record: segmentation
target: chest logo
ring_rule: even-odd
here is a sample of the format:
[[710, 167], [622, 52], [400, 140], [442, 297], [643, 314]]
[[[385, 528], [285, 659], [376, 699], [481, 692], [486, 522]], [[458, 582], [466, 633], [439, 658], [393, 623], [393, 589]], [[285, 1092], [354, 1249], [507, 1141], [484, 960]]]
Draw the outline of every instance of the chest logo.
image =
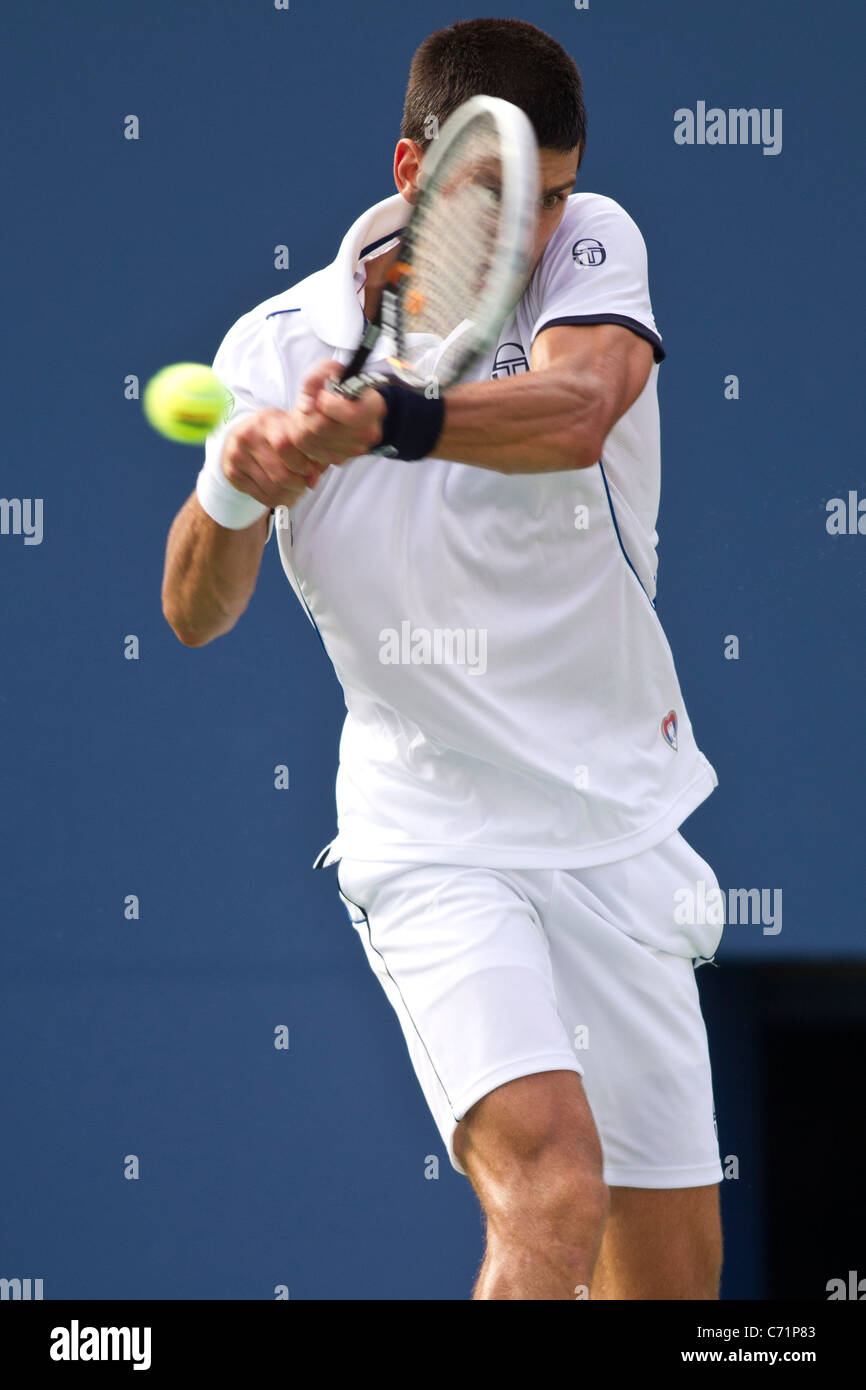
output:
[[509, 342], [499, 346], [496, 353], [491, 374], [494, 379], [513, 376], [529, 371], [529, 364], [521, 343]]
[[661, 731], [665, 740], [674, 751], [677, 751], [678, 746], [677, 737], [677, 716], [675, 710], [671, 710], [664, 717], [661, 722]]

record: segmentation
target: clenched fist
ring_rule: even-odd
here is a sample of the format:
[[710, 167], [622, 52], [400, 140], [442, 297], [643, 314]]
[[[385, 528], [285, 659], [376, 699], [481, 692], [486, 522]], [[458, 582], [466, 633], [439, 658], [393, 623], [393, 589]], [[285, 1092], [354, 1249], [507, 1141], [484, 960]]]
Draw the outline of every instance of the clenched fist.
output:
[[316, 365], [305, 378], [295, 409], [300, 419], [296, 440], [308, 458], [315, 459], [327, 465], [339, 465], [349, 459], [366, 455], [382, 438], [386, 408], [384, 397], [376, 389], [368, 388], [355, 400], [330, 392], [327, 385], [331, 379], [339, 379], [341, 368], [339, 362], [327, 360]]
[[328, 465], [316, 462], [301, 452], [297, 447], [300, 424], [297, 414], [270, 407], [246, 417], [227, 436], [221, 458], [222, 471], [231, 485], [269, 508], [280, 506], [291, 507], [308, 488], [313, 486]]
[[317, 364], [304, 380], [296, 406], [290, 412], [271, 407], [246, 417], [227, 435], [222, 454], [222, 471], [232, 486], [270, 508], [278, 506], [292, 507], [308, 487], [313, 487], [325, 469], [367, 454], [381, 439], [386, 408], [383, 396], [371, 388], [354, 401], [331, 393], [326, 384], [341, 371], [339, 362], [328, 360]]

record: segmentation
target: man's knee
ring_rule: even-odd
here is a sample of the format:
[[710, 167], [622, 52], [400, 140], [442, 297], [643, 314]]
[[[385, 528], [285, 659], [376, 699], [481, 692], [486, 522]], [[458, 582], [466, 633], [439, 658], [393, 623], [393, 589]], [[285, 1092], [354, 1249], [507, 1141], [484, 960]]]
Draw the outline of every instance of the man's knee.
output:
[[455, 1154], [471, 1180], [490, 1224], [501, 1229], [528, 1223], [566, 1230], [575, 1223], [603, 1226], [608, 1210], [608, 1191], [602, 1176], [603, 1161], [600, 1141], [579, 1075], [571, 1071], [541, 1073], [519, 1078], [495, 1089], [476, 1103], [459, 1124], [454, 1139]]

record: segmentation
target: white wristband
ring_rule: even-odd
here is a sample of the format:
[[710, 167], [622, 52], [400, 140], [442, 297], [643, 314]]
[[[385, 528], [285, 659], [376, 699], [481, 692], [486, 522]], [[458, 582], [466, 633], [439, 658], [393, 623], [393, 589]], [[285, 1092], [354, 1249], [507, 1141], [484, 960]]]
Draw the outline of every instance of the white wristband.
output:
[[196, 493], [203, 510], [220, 525], [228, 529], [238, 530], [247, 528], [269, 512], [270, 508], [232, 486], [222, 471], [221, 460], [224, 445], [229, 432], [239, 421], [237, 414], [225, 428], [209, 437], [207, 442], [205, 462], [196, 480]]

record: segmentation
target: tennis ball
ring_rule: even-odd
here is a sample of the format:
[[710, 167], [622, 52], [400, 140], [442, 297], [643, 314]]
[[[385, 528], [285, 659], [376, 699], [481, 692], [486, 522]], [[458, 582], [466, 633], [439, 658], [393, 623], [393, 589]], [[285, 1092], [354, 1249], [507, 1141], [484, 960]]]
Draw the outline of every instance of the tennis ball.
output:
[[142, 403], [144, 414], [153, 428], [164, 436], [176, 442], [201, 444], [223, 419], [229, 419], [234, 403], [232, 395], [222, 384], [209, 366], [195, 363], [178, 363], [164, 368], [149, 380], [144, 391]]

